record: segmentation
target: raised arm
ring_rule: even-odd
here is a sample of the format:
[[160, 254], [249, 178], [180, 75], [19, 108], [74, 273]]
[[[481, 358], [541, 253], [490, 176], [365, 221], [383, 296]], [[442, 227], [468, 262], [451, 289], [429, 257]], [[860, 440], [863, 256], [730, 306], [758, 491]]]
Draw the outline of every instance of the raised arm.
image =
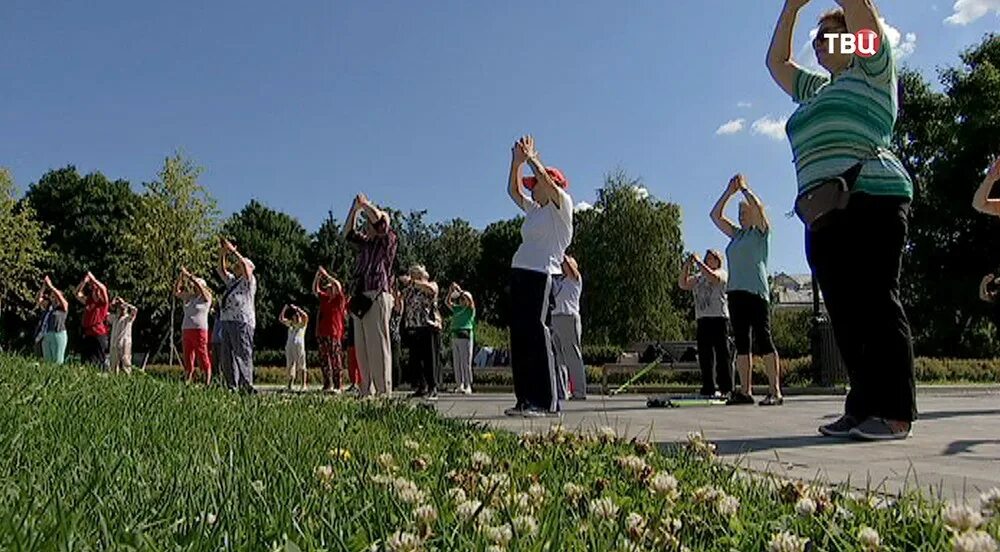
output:
[[741, 174], [738, 174], [737, 177], [740, 190], [751, 206], [756, 212], [757, 217], [763, 226], [762, 230], [766, 232], [770, 231], [770, 224], [767, 216], [765, 207], [761, 201], [749, 187], [745, 177]]
[[426, 294], [431, 295], [437, 295], [439, 290], [438, 283], [431, 281], [424, 281], [412, 280], [411, 283], [414, 288]]
[[62, 292], [52, 284], [51, 280], [47, 275], [44, 279], [44, 286], [53, 295], [61, 310], [68, 312], [69, 305], [67, 300]]
[[88, 273], [90, 280], [91, 284], [97, 292], [98, 300], [103, 303], [108, 303], [109, 300], [108, 295], [108, 290], [106, 286], [90, 273]]
[[807, 4], [809, 0], [786, 0], [775, 28], [767, 55], [766, 63], [771, 76], [781, 89], [791, 96], [794, 96], [796, 74], [802, 69], [792, 58], [794, 34], [794, 30], [798, 14], [802, 7]]
[[694, 279], [692, 275], [692, 271], [694, 264], [694, 256], [693, 254], [687, 258], [683, 264], [679, 275], [678, 282], [679, 287], [683, 290], [688, 291], [692, 290], [694, 285]]
[[349, 213], [345, 220], [345, 224], [343, 230], [343, 234], [349, 237], [357, 226], [357, 218], [360, 207], [359, 202], [360, 195], [359, 194], [352, 203]]
[[993, 274], [988, 274], [983, 278], [979, 287], [979, 296], [981, 300], [990, 303], [994, 303], [996, 300], [996, 293], [989, 293], [988, 287], [997, 277]]
[[693, 257], [693, 262], [708, 279], [714, 283], [719, 283], [723, 282], [722, 271], [713, 269], [704, 263], [702, 259], [695, 254]]
[[580, 281], [582, 278], [579, 268], [577, 260], [572, 256], [566, 255], [565, 258], [564, 268], [568, 276], [577, 281]]
[[557, 208], [561, 208], [560, 204], [557, 200], [561, 190], [541, 162], [532, 136], [527, 135], [519, 141], [519, 146], [532, 170], [537, 180], [536, 188], [533, 192], [534, 196], [544, 201], [552, 201]]
[[514, 202], [520, 209], [525, 210], [528, 198], [522, 185], [523, 173], [523, 169], [526, 159], [523, 150], [520, 146], [520, 141], [514, 143], [512, 150], [512, 159], [509, 173], [508, 188], [508, 194]]
[[738, 189], [738, 183], [737, 178], [735, 175], [729, 182], [725, 190], [713, 207], [711, 211], [710, 216], [714, 224], [728, 237], [732, 238], [737, 233], [737, 228], [735, 224], [725, 216], [725, 210], [729, 201], [735, 194]]
[[74, 290], [74, 297], [82, 304], [86, 304], [86, 297], [84, 293], [84, 289], [90, 281], [91, 276], [89, 272], [88, 272], [83, 279]]
[[184, 299], [185, 297], [184, 289], [183, 285], [188, 276], [185, 273], [182, 268], [182, 272], [178, 276], [174, 284], [173, 289], [173, 295], [180, 299]]
[[283, 307], [279, 315], [279, 322], [284, 325], [288, 326], [291, 323], [287, 317], [287, 312], [289, 307], [286, 303]]
[[358, 198], [359, 206], [365, 213], [367, 218], [373, 225], [384, 218], [388, 225], [389, 219], [388, 213], [379, 209], [363, 194], [359, 194]]
[[228, 263], [227, 258], [229, 241], [224, 238], [220, 237], [220, 245], [218, 255], [218, 261], [216, 269], [219, 276], [224, 282], [228, 282], [229, 276]]
[[1000, 156], [998, 156], [991, 165], [984, 179], [977, 190], [973, 200], [973, 208], [982, 213], [995, 216], [1000, 216], [1000, 199], [991, 199], [989, 196], [992, 189], [1000, 180]]
[[879, 16], [873, 0], [835, 0], [839, 5], [843, 9], [849, 32], [853, 34], [862, 29], [867, 29], [876, 31], [883, 40], [887, 38], [881, 25]]
[[192, 274], [188, 273], [189, 280], [195, 287], [198, 291], [198, 293], [205, 301], [212, 302], [212, 293], [211, 291], [204, 281], [197, 278]]

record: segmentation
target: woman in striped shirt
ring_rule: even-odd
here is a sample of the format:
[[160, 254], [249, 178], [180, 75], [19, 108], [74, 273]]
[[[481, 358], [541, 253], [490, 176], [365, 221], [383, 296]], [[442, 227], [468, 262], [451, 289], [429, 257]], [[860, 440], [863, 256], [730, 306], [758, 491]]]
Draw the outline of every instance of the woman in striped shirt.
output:
[[[819, 281], [841, 353], [847, 367], [851, 386], [843, 416], [819, 429], [824, 435], [872, 440], [906, 439], [916, 416], [915, 385], [911, 331], [899, 294], [899, 276], [903, 249], [907, 239], [909, 211], [913, 193], [913, 184], [898, 158], [888, 150], [898, 113], [897, 76], [891, 45], [872, 0], [837, 0], [840, 8], [822, 14], [813, 45], [819, 63], [831, 74], [825, 75], [805, 70], [792, 59], [792, 39], [797, 14], [810, 0], [786, 0], [768, 52], [767, 65], [775, 81], [799, 105], [785, 127], [792, 147], [800, 198], [826, 180], [841, 176], [854, 181], [847, 207], [829, 214], [823, 227], [806, 230], [806, 253], [813, 271]], [[875, 31], [881, 43], [877, 51], [847, 54], [836, 51], [842, 40], [829, 41], [829, 35], [855, 34], [865, 30]]]

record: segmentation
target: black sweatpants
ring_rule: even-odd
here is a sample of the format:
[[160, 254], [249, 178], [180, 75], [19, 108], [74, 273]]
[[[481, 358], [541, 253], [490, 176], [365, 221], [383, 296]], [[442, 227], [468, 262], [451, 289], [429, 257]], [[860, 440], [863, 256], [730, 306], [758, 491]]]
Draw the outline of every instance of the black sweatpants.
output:
[[722, 317], [705, 317], [697, 319], [697, 338], [698, 356], [702, 377], [701, 394], [706, 396], [714, 394], [717, 388], [723, 394], [731, 393], [733, 386], [733, 380], [728, 318]]
[[96, 366], [103, 370], [107, 370], [107, 357], [109, 349], [109, 337], [107, 334], [95, 336], [84, 335], [81, 341], [80, 351], [82, 363]]
[[806, 231], [806, 254], [821, 289], [833, 328], [836, 341], [848, 371], [850, 387], [844, 412], [860, 420], [872, 416], [908, 422], [916, 419], [915, 376], [911, 329], [899, 296], [901, 262], [908, 231], [909, 201], [900, 197], [884, 197], [855, 193], [845, 210], [833, 214], [830, 223], [817, 232]]
[[437, 389], [439, 377], [439, 363], [440, 331], [431, 327], [419, 327], [405, 330], [404, 337], [408, 351], [407, 371], [415, 388], [430, 391]]
[[511, 281], [510, 354], [515, 396], [519, 407], [533, 407], [551, 411], [559, 410], [556, 390], [556, 372], [550, 331], [552, 278], [548, 273], [519, 269], [511, 269]]

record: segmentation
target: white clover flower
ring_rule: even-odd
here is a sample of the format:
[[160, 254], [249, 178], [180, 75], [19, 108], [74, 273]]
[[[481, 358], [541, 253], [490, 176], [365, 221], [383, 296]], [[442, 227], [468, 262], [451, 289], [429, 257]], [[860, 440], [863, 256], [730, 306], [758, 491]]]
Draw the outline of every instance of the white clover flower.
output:
[[543, 486], [537, 483], [534, 483], [529, 486], [528, 493], [532, 502], [536, 507], [540, 507], [544, 502], [547, 496], [547, 492]]
[[513, 530], [509, 524], [505, 524], [500, 526], [485, 526], [483, 529], [483, 533], [486, 538], [500, 547], [504, 548], [513, 540]]
[[980, 505], [981, 513], [986, 516], [1000, 515], [1000, 488], [994, 488], [989, 491], [980, 495]]
[[598, 428], [597, 432], [598, 438], [603, 442], [612, 442], [616, 441], [618, 437], [615, 430], [613, 428], [606, 426]]
[[997, 543], [992, 536], [983, 531], [971, 531], [955, 535], [952, 542], [952, 548], [953, 552], [997, 552]]
[[372, 477], [372, 481], [378, 485], [387, 486], [391, 486], [395, 479], [392, 477], [380, 474], [379, 474]]
[[804, 552], [807, 544], [808, 540], [788, 532], [784, 532], [773, 535], [769, 545], [770, 552]]
[[419, 506], [413, 510], [413, 515], [416, 521], [424, 526], [428, 526], [434, 523], [438, 518], [437, 510], [433, 506], [425, 504], [426, 505]]
[[808, 497], [802, 497], [795, 503], [795, 510], [798, 515], [804, 517], [810, 517], [816, 513], [817, 505], [813, 499]]
[[617, 552], [644, 552], [644, 549], [638, 544], [634, 542], [624, 539], [620, 539], [618, 543]]
[[460, 504], [466, 501], [466, 494], [463, 488], [454, 487], [448, 490], [448, 496], [450, 500], [457, 504]]
[[716, 502], [724, 494], [713, 486], [704, 486], [695, 490], [692, 495], [693, 500], [697, 503], [709, 503]]
[[525, 515], [514, 518], [512, 522], [514, 527], [519, 535], [524, 536], [532, 537], [536, 535], [538, 531], [538, 521], [532, 516]]
[[456, 508], [456, 514], [458, 518], [464, 522], [470, 520], [482, 506], [481, 502], [477, 500], [468, 500], [459, 504]]
[[413, 489], [408, 488], [397, 491], [397, 495], [400, 501], [407, 504], [417, 504], [425, 502], [426, 498], [426, 494], [418, 489]]
[[396, 468], [395, 460], [392, 454], [388, 453], [381, 453], [377, 458], [377, 463], [384, 469], [388, 470], [392, 470]]
[[645, 460], [634, 455], [625, 456], [617, 458], [618, 466], [633, 476], [640, 476], [644, 473], [648, 466]]
[[660, 524], [660, 528], [670, 533], [678, 533], [682, 529], [683, 523], [680, 519], [676, 518], [666, 517], [661, 520]]
[[506, 492], [510, 486], [510, 477], [506, 474], [500, 473], [496, 473], [480, 477], [480, 483], [485, 489], [490, 490], [495, 489], [500, 492]]
[[635, 540], [640, 540], [645, 536], [646, 530], [646, 521], [643, 516], [635, 512], [630, 512], [626, 518], [625, 523], [626, 529], [630, 537]]
[[716, 510], [721, 516], [728, 517], [736, 516], [740, 505], [740, 501], [736, 497], [725, 495], [720, 497], [716, 503]]
[[980, 513], [964, 505], [950, 504], [943, 509], [942, 518], [946, 526], [958, 532], [964, 532], [976, 529], [982, 524], [983, 519]]
[[407, 448], [415, 451], [420, 449], [420, 444], [417, 442], [410, 439], [406, 439], [403, 444]]
[[495, 545], [490, 545], [486, 547], [485, 551], [488, 552], [504, 552], [505, 549], [499, 546]]
[[471, 462], [474, 468], [479, 469], [490, 466], [492, 464], [492, 460], [490, 456], [482, 451], [477, 451], [472, 454], [471, 458]]
[[324, 465], [322, 466], [317, 466], [314, 470], [314, 475], [321, 484], [328, 486], [332, 484], [334, 472], [332, 465]]
[[862, 547], [865, 552], [875, 552], [881, 548], [881, 539], [879, 534], [876, 530], [866, 526], [862, 526], [859, 530], [858, 535], [858, 539]]
[[581, 486], [574, 483], [569, 482], [564, 485], [563, 490], [565, 496], [571, 500], [576, 500], [582, 497], [587, 491]]
[[677, 479], [670, 474], [665, 472], [658, 472], [650, 479], [648, 484], [651, 491], [657, 495], [670, 498], [675, 498], [679, 487]]
[[393, 552], [415, 552], [421, 549], [423, 543], [419, 537], [411, 533], [396, 530], [389, 538], [386, 542], [387, 549]]
[[618, 515], [619, 507], [609, 498], [606, 497], [593, 500], [590, 503], [590, 511], [592, 515], [600, 519], [609, 520], [614, 518]]
[[251, 484], [252, 489], [259, 494], [264, 492], [265, 487], [264, 482], [260, 480], [254, 480]]

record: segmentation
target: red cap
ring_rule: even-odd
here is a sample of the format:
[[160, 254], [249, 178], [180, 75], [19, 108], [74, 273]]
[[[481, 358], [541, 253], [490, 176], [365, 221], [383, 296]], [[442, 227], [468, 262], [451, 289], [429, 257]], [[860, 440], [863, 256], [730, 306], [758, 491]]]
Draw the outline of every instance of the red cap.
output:
[[[553, 180], [555, 184], [564, 189], [568, 189], [569, 184], [568, 181], [559, 169], [552, 167], [546, 167], [546, 171]], [[533, 189], [537, 183], [537, 177], [532, 176], [530, 177], [523, 177], [522, 182], [523, 186], [529, 190]]]

